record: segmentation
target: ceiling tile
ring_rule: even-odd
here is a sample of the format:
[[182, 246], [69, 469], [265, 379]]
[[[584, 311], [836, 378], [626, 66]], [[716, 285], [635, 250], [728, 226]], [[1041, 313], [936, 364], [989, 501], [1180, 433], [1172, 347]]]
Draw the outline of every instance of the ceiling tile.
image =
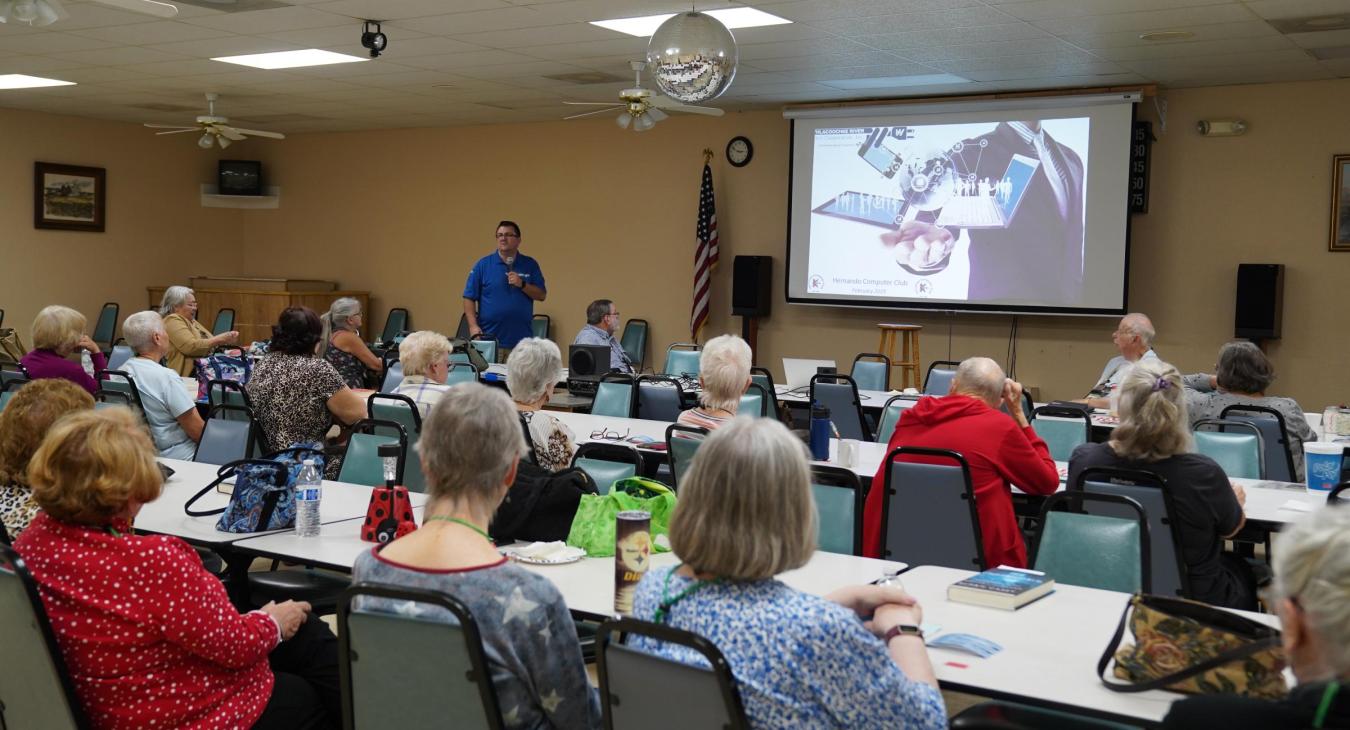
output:
[[1170, 10], [1190, 6], [1233, 5], [1237, 0], [1034, 0], [1027, 2], [997, 4], [998, 8], [1012, 16], [1029, 21], [1049, 21], [1057, 19], [1148, 11]]
[[485, 47], [508, 49], [520, 49], [528, 51], [528, 47], [547, 44], [584, 42], [613, 40], [613, 32], [584, 22], [571, 24], [543, 26], [477, 33], [457, 34], [455, 39]]
[[1194, 26], [1221, 23], [1238, 23], [1256, 20], [1256, 16], [1242, 5], [1226, 3], [1217, 5], [1101, 15], [1093, 15], [1041, 20], [1034, 23], [1039, 27], [1056, 35], [1063, 36], [1169, 29], [1190, 29]]
[[455, 0], [452, 6], [444, 0], [338, 0], [318, 2], [310, 6], [315, 9], [354, 17], [386, 21], [444, 14], [448, 7], [452, 7], [458, 12], [467, 12], [508, 7], [511, 6], [502, 0]]
[[1327, 48], [1350, 45], [1350, 30], [1340, 30], [1290, 34], [1286, 36], [1292, 43], [1304, 48]]
[[858, 41], [875, 48], [886, 50], [908, 50], [921, 49], [943, 44], [968, 44], [1040, 38], [1050, 38], [1047, 33], [1023, 22], [998, 25], [939, 29], [856, 36]]
[[406, 59], [401, 59], [404, 65], [416, 68], [435, 69], [450, 69], [469, 68], [479, 66], [519, 62], [522, 58], [520, 54], [509, 51], [497, 50], [487, 50], [468, 53], [461, 53], [415, 57]]
[[851, 36], [856, 35], [875, 34], [879, 28], [902, 28], [907, 31], [916, 31], [939, 28], [954, 28], [1006, 24], [1018, 20], [997, 9], [983, 6], [969, 8], [865, 17], [826, 19], [812, 21], [812, 25], [832, 33]]
[[523, 50], [532, 56], [543, 59], [568, 60], [602, 56], [621, 55], [633, 60], [644, 58], [648, 44], [648, 39], [628, 36], [599, 41], [560, 44], [536, 45]]
[[70, 5], [68, 9], [70, 17], [59, 22], [61, 31], [70, 31], [82, 29], [136, 23], [145, 23], [156, 22], [154, 17], [138, 13], [111, 8], [103, 5], [86, 3], [79, 5]]
[[114, 47], [122, 44], [82, 36], [71, 33], [48, 32], [37, 34], [6, 36], [0, 36], [0, 50], [26, 54], [45, 55], [53, 55], [76, 51], [91, 50]]
[[1345, 0], [1246, 0], [1247, 7], [1262, 18], [1277, 19], [1336, 15], [1350, 12], [1350, 3]]
[[205, 27], [242, 34], [247, 34], [316, 28], [338, 25], [351, 25], [355, 33], [359, 28], [359, 20], [342, 15], [324, 12], [307, 7], [292, 6], [265, 10], [189, 18], [185, 22]]
[[[253, 34], [259, 37], [273, 39], [303, 47], [324, 48], [347, 45], [359, 48], [359, 40], [362, 33], [362, 26], [359, 22], [348, 24], [297, 30], [275, 31], [266, 31]], [[403, 29], [392, 36], [387, 32], [391, 45], [396, 42], [402, 43], [414, 38], [422, 38], [426, 35], [414, 31]]]
[[529, 7], [513, 7], [462, 13], [446, 14], [390, 22], [387, 27], [398, 28], [406, 28], [433, 35], [457, 36], [472, 33], [508, 30], [527, 27], [543, 26], [556, 24], [556, 18], [539, 14]]
[[93, 65], [112, 66], [138, 64], [183, 59], [182, 55], [153, 49], [128, 46], [123, 46], [97, 50], [81, 51], [61, 54], [61, 59]]
[[860, 18], [928, 11], [945, 11], [965, 7], [980, 7], [985, 4], [977, 0], [802, 0], [767, 6], [764, 10], [795, 21], [811, 21], [844, 18]]
[[883, 51], [868, 50], [860, 52], [827, 54], [781, 58], [772, 58], [759, 60], [754, 63], [754, 67], [767, 71], [777, 71], [831, 67], [849, 67], [879, 65], [900, 61], [900, 57]]
[[86, 29], [75, 31], [80, 36], [127, 45], [138, 45], [159, 44], [178, 41], [192, 41], [229, 35], [227, 32], [176, 21], [158, 21], [146, 23], [141, 23]]
[[208, 58], [300, 49], [301, 46], [271, 39], [242, 35], [230, 35], [223, 37], [196, 41], [158, 44], [146, 46], [148, 48], [198, 58]]
[[1092, 50], [1093, 54], [1104, 59], [1118, 61], [1212, 55], [1238, 54], [1248, 52], [1257, 52], [1286, 49], [1296, 47], [1287, 37], [1278, 34], [1254, 38], [1240, 38], [1206, 41], [1155, 43], [1140, 43], [1136, 45]]
[[1160, 42], [1143, 40], [1139, 31], [1124, 31], [1078, 36], [1062, 36], [1063, 39], [1078, 47], [1091, 50], [1129, 46], [1153, 46], [1182, 45], [1186, 43], [1244, 38], [1256, 38], [1280, 35], [1273, 27], [1261, 20], [1254, 20], [1245, 22], [1198, 25], [1185, 28], [1195, 33], [1194, 39], [1183, 41], [1164, 41]]

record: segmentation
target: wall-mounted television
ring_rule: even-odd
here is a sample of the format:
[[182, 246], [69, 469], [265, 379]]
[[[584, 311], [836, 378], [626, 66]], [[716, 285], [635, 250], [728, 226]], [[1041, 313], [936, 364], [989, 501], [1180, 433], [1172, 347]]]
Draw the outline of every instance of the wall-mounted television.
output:
[[261, 162], [257, 161], [231, 160], [220, 160], [218, 170], [218, 193], [224, 195], [249, 195], [258, 196], [263, 194], [263, 186]]

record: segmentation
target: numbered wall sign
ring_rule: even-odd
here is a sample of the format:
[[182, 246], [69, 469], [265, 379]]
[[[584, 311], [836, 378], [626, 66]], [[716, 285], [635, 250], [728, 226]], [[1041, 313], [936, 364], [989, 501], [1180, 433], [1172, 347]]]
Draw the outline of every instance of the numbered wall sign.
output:
[[1131, 213], [1148, 213], [1148, 187], [1150, 154], [1151, 144], [1154, 138], [1152, 132], [1152, 123], [1148, 121], [1135, 121], [1132, 126], [1129, 166], [1129, 209]]

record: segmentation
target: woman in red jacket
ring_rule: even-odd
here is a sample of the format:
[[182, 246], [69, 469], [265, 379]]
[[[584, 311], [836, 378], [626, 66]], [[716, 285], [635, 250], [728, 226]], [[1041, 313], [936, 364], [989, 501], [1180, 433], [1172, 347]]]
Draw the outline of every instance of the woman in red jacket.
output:
[[219, 580], [205, 570], [195, 552], [177, 537], [133, 535], [131, 522], [143, 504], [158, 497], [163, 484], [149, 437], [125, 408], [70, 414], [53, 426], [29, 464], [28, 479], [42, 511], [14, 544], [32, 572], [80, 701], [94, 728], [336, 728], [341, 712], [335, 637], [318, 619], [309, 617], [309, 604], [287, 601], [241, 615], [230, 603]]

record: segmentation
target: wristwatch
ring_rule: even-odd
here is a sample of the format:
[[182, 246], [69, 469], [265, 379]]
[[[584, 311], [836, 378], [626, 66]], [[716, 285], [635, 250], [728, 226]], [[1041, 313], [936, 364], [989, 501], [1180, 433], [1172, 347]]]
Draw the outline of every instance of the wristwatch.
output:
[[924, 639], [924, 633], [919, 626], [911, 624], [899, 624], [889, 629], [884, 635], [883, 642], [888, 646], [894, 637], [905, 635], [914, 636], [922, 640]]

